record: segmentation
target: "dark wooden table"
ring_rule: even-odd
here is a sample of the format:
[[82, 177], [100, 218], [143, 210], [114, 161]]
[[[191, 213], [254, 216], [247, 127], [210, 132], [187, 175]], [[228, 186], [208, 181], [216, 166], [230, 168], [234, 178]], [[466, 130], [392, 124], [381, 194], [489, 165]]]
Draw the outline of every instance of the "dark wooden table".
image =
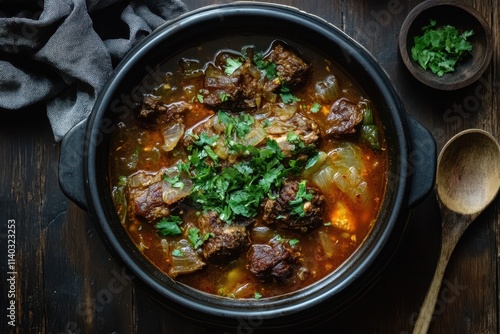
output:
[[[0, 333], [6, 332], [10, 301], [15, 299], [15, 327], [8, 327], [14, 333], [210, 333], [171, 314], [146, 294], [135, 280], [124, 275], [121, 268], [111, 257], [98, 236], [88, 215], [65, 197], [58, 186], [58, 162], [60, 145], [54, 141], [43, 103], [20, 111], [0, 113], [0, 252], [1, 302]], [[421, 1], [411, 0], [361, 1], [355, 0], [283, 0], [274, 2], [294, 6], [324, 18], [340, 28], [367, 48], [386, 70], [403, 99], [408, 112], [433, 133], [439, 150], [452, 135], [466, 128], [482, 128], [500, 138], [500, 104], [500, 3], [495, 0], [465, 0], [480, 11], [491, 26], [495, 44], [493, 59], [486, 73], [469, 87], [453, 92], [442, 92], [427, 88], [412, 78], [399, 57], [397, 47], [398, 32], [408, 12]], [[362, 298], [338, 317], [315, 329], [308, 329], [303, 333], [410, 333], [434, 271], [440, 246], [440, 216], [433, 192], [415, 210], [400, 249], [384, 272], [380, 281]], [[500, 329], [500, 252], [499, 201], [498, 197], [460, 240], [447, 269], [430, 333], [498, 333]], [[16, 231], [15, 269], [8, 268], [7, 229]], [[226, 1], [184, 0], [190, 9]], [[15, 294], [13, 299], [8, 296], [11, 272], [15, 270]], [[241, 333], [253, 333], [255, 328], [250, 325], [239, 329]]]

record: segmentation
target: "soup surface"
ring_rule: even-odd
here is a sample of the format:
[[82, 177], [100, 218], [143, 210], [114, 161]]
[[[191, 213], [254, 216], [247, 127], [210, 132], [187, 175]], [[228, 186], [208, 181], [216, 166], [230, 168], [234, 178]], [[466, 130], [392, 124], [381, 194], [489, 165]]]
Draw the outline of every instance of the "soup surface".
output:
[[[189, 48], [162, 64], [161, 80], [149, 91], [142, 90], [140, 102], [131, 109], [131, 116], [119, 121], [111, 143], [110, 166], [111, 187], [116, 208], [122, 224], [137, 247], [151, 262], [171, 278], [205, 292], [231, 298], [265, 298], [292, 292], [316, 282], [336, 269], [359, 247], [374, 224], [384, 195], [387, 176], [387, 159], [383, 129], [377, 117], [376, 108], [355, 82], [331, 60], [307, 47], [298, 49], [281, 40], [266, 40], [251, 45], [239, 44], [240, 49], [222, 49], [212, 42]], [[151, 86], [151, 80], [145, 80], [143, 87]]]

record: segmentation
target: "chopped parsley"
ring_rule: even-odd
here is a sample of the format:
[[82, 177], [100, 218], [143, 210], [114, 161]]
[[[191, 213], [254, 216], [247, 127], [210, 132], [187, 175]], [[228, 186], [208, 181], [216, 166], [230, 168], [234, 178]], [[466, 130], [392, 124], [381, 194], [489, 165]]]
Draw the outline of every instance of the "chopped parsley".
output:
[[462, 33], [454, 26], [448, 25], [437, 27], [437, 22], [434, 20], [430, 20], [430, 24], [422, 28], [424, 34], [414, 37], [414, 45], [411, 50], [412, 59], [418, 62], [423, 69], [429, 69], [435, 74], [442, 76], [446, 73], [454, 71], [457, 64], [462, 60], [464, 56], [471, 52], [472, 46], [466, 39], [474, 34], [473, 30], [469, 30]]
[[116, 184], [120, 187], [128, 185], [127, 184], [127, 177], [125, 176], [119, 176], [118, 184]]
[[319, 112], [321, 108], [321, 104], [316, 102], [317, 103], [315, 103], [311, 106], [310, 111], [311, 113], [315, 113]]
[[251, 131], [251, 127], [255, 122], [254, 118], [250, 114], [242, 113], [235, 117], [231, 117], [226, 113], [222, 111], [218, 111], [218, 117], [221, 123], [223, 123], [226, 127], [226, 136], [231, 137], [235, 133], [238, 138], [242, 138]]
[[292, 94], [291, 91], [290, 87], [286, 85], [283, 85], [280, 89], [280, 94], [279, 94], [282, 100], [285, 104], [289, 104], [291, 103], [300, 101], [300, 98], [297, 97]]
[[307, 161], [305, 167], [306, 170], [310, 168], [316, 164], [319, 160], [320, 158], [320, 154], [318, 151], [314, 156], [310, 157]]
[[161, 236], [174, 236], [182, 234], [182, 231], [179, 226], [182, 222], [181, 217], [172, 215], [167, 218], [163, 218], [156, 224], [156, 228], [158, 232]]
[[172, 255], [176, 257], [180, 257], [184, 256], [184, 254], [181, 249], [176, 249], [172, 251]]
[[299, 183], [299, 186], [295, 199], [290, 201], [289, 203], [291, 207], [291, 214], [300, 216], [301, 217], [305, 216], [304, 205], [305, 202], [309, 201], [313, 198], [312, 194], [307, 192], [306, 185], [306, 181], [304, 180]]
[[208, 233], [204, 235], [202, 235], [198, 229], [194, 227], [190, 227], [188, 231], [188, 239], [190, 244], [193, 249], [197, 249], [198, 248], [207, 240], [214, 235], [212, 234], [214, 233]]
[[[292, 157], [287, 159], [276, 141], [268, 138], [264, 146], [258, 147], [242, 144], [236, 140], [243, 137], [250, 132], [255, 121], [250, 115], [242, 113], [237, 116], [231, 116], [221, 110], [218, 114], [219, 121], [225, 126], [225, 135], [217, 136], [211, 136], [205, 133], [200, 134], [189, 148], [188, 162], [178, 165], [179, 173], [187, 173], [193, 184], [189, 198], [194, 204], [207, 211], [216, 211], [222, 221], [230, 222], [237, 216], [251, 218], [256, 216], [260, 204], [265, 197], [270, 197], [280, 186], [283, 180], [290, 174], [299, 174], [301, 165]], [[215, 143], [220, 143], [222, 140], [229, 150], [243, 158], [229, 166], [221, 165], [218, 157], [212, 148]], [[307, 147], [296, 133], [290, 132], [286, 138], [296, 146], [294, 153], [303, 153]], [[195, 232], [191, 232], [194, 240]]]
[[229, 95], [227, 93], [223, 92], [220, 93], [220, 98], [221, 102], [225, 102], [228, 101], [229, 97]]
[[276, 69], [276, 63], [269, 61], [264, 60], [264, 54], [263, 52], [259, 52], [254, 56], [253, 60], [257, 68], [265, 73], [265, 75], [268, 80], [272, 80], [275, 79], [277, 74]]
[[228, 57], [226, 60], [226, 67], [224, 71], [226, 75], [232, 75], [237, 69], [243, 65], [242, 61], [241, 61], [238, 59], [236, 59]]
[[163, 173], [162, 177], [164, 181], [165, 181], [170, 184], [173, 188], [178, 188], [182, 190], [184, 188], [184, 184], [181, 180], [180, 182], [180, 175], [178, 174], [172, 177], [165, 173]]

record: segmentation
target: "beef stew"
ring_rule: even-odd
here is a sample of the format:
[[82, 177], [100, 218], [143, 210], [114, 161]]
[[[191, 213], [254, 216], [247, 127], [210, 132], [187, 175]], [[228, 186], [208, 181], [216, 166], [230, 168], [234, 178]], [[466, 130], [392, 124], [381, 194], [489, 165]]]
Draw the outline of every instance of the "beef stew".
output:
[[245, 46], [241, 50], [217, 49], [217, 45], [209, 43], [184, 50], [177, 58], [168, 60], [163, 81], [152, 91], [145, 94], [134, 110], [134, 116], [119, 121], [111, 143], [110, 176], [114, 202], [123, 225], [136, 246], [150, 261], [171, 278], [205, 292], [231, 298], [264, 298], [282, 295], [310, 285], [331, 273], [352, 255], [373, 227], [386, 190], [387, 174], [387, 157], [383, 127], [377, 116], [376, 107], [346, 72], [325, 56], [305, 47], [298, 49], [284, 40]]

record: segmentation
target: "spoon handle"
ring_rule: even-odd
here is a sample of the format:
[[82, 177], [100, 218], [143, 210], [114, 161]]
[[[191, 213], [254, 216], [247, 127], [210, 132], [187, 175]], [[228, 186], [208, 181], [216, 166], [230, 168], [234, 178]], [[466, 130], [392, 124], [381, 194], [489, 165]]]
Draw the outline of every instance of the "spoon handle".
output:
[[413, 330], [413, 334], [426, 334], [433, 316], [434, 311], [446, 267], [452, 253], [453, 247], [448, 247], [444, 244], [442, 244], [441, 252], [434, 275], [420, 311]]
[[455, 212], [446, 207], [440, 200], [439, 202], [441, 210], [442, 220], [441, 250], [435, 272], [414, 327], [413, 334], [426, 334], [433, 316], [435, 307], [445, 271], [451, 255], [461, 236], [478, 214], [466, 215]]

